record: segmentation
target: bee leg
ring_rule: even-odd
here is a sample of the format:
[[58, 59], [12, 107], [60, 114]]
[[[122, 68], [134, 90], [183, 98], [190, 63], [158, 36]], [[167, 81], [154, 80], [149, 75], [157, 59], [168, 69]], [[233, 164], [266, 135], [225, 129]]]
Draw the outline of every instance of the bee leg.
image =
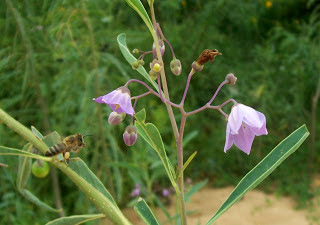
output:
[[69, 162], [70, 152], [66, 152], [63, 154], [65, 161], [66, 165], [67, 163], [67, 169], [69, 166]]

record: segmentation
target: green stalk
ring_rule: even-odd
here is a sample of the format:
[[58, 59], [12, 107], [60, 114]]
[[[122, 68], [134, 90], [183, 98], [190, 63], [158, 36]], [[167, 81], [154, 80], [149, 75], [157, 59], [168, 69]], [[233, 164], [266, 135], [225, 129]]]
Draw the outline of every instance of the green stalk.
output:
[[[177, 179], [179, 189], [176, 193], [178, 203], [180, 212], [181, 224], [183, 225], [187, 225], [186, 208], [185, 210], [184, 193], [183, 158], [183, 152], [182, 141], [184, 129], [186, 118], [185, 112], [182, 105], [180, 105], [180, 110], [182, 115], [182, 119], [181, 123], [180, 132], [179, 132], [175, 118], [173, 112], [171, 105], [169, 103], [165, 102], [169, 116], [172, 126], [176, 142], [177, 150], [177, 154], [178, 164], [177, 173], [181, 175]], [[160, 73], [162, 84], [163, 89], [165, 97], [169, 102], [170, 100], [165, 73], [163, 68]], [[153, 29], [152, 35], [154, 40], [158, 59], [161, 65], [164, 65], [161, 53], [160, 54], [160, 49], [157, 34]], [[153, 4], [151, 3], [150, 5], [153, 27], [156, 28], [156, 22]]]
[[[53, 164], [65, 174], [82, 190], [93, 204], [104, 214], [115, 224], [120, 225], [132, 225], [125, 217], [117, 206], [112, 203], [109, 199], [99, 192], [91, 185], [85, 180], [72, 170], [67, 168], [64, 164], [54, 160], [50, 162]], [[10, 128], [21, 136], [27, 141], [34, 145], [37, 149], [44, 153], [48, 150], [48, 147], [39, 139], [33, 134], [31, 130], [28, 129], [23, 125], [13, 118], [0, 108], [0, 120]]]

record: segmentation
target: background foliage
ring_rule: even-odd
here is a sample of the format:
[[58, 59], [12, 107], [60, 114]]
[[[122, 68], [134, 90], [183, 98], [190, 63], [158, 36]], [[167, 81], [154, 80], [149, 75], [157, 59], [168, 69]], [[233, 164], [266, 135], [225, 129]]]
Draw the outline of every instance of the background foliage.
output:
[[[81, 132], [95, 135], [87, 141], [87, 149], [81, 151], [79, 155], [110, 190], [120, 205], [125, 206], [129, 201], [131, 191], [137, 183], [148, 201], [157, 199], [157, 192], [170, 185], [159, 162], [154, 160], [156, 156], [141, 139], [131, 148], [125, 147], [121, 137], [126, 123], [113, 127], [106, 124], [110, 108], [95, 104], [91, 99], [106, 93], [124, 84], [128, 78], [142, 78], [123, 58], [116, 42], [116, 36], [124, 31], [127, 35], [127, 44], [130, 49], [150, 50], [152, 41], [141, 20], [124, 1], [107, 0], [87, 1], [65, 1], [5, 0], [0, 8], [0, 106], [27, 126], [33, 125], [45, 134], [55, 130], [66, 135]], [[208, 110], [187, 120], [186, 132], [189, 141], [185, 151], [185, 159], [197, 150], [198, 154], [186, 171], [186, 176], [195, 180], [209, 179], [213, 186], [236, 184], [240, 178], [262, 159], [277, 143], [305, 122], [310, 129], [313, 124], [319, 124], [319, 117], [312, 115], [312, 101], [318, 85], [320, 66], [319, 2], [302, 0], [289, 2], [283, 0], [271, 1], [271, 6], [265, 1], [223, 1], [187, 0], [177, 1], [164, 0], [156, 2], [156, 12], [158, 20], [166, 37], [174, 47], [175, 53], [182, 63], [183, 71], [179, 77], [167, 73], [171, 97], [174, 102], [178, 102], [182, 96], [187, 75], [191, 64], [205, 48], [217, 49], [224, 54], [216, 58], [212, 65], [206, 65], [203, 71], [193, 78], [185, 104], [188, 110], [196, 109], [206, 103], [227, 73], [232, 72], [238, 77], [237, 86], [224, 88], [215, 101], [217, 105], [231, 97], [266, 114], [269, 135], [255, 140], [252, 153], [248, 156], [234, 148], [225, 155], [223, 148], [225, 137], [225, 122], [220, 114]], [[320, 157], [315, 150], [320, 147], [320, 143], [310, 139], [259, 187], [294, 196], [303, 204], [312, 196], [309, 187], [312, 174], [318, 172]], [[38, 223], [42, 224], [57, 217], [56, 213], [49, 213], [27, 201], [18, 193], [15, 185], [17, 159], [1, 156], [0, 161], [8, 164], [10, 168], [0, 168], [0, 217], [3, 224], [27, 224], [36, 214]], [[173, 150], [174, 142], [165, 108], [154, 98], [148, 97], [138, 102], [138, 110], [146, 107], [148, 120], [153, 122], [160, 130], [170, 154]], [[66, 178], [58, 174], [64, 210], [67, 215], [96, 212], [94, 207], [86, 199]], [[53, 174], [45, 179], [33, 178], [29, 184], [33, 191], [44, 201], [54, 206]], [[22, 148], [25, 142], [0, 123], [0, 145]], [[167, 63], [172, 60], [167, 47], [164, 59]], [[144, 91], [137, 87], [131, 91], [136, 95]], [[319, 125], [313, 134], [319, 132]], [[312, 161], [310, 154], [314, 150]]]

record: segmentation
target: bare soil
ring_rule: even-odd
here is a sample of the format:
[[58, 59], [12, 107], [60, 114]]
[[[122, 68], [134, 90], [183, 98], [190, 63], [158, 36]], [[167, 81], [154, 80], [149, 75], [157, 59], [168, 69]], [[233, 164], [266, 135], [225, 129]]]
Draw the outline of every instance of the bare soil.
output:
[[[238, 202], [234, 205], [215, 222], [215, 225], [310, 225], [310, 219], [308, 223], [307, 217], [309, 215], [307, 210], [296, 210], [294, 201], [287, 197], [281, 197], [277, 198], [271, 194], [266, 194], [260, 191], [253, 190], [248, 193]], [[192, 225], [205, 224], [213, 215], [230, 194], [234, 187], [225, 187], [227, 188], [212, 189], [206, 188], [196, 193], [191, 199], [191, 203], [187, 203], [186, 207], [188, 211], [194, 211], [196, 212], [188, 216], [188, 224]], [[133, 209], [126, 209], [125, 214], [134, 225], [144, 225]], [[158, 208], [156, 212], [157, 217], [162, 224], [171, 224], [171, 222], [165, 223], [167, 220], [165, 216]], [[168, 211], [174, 216], [175, 207], [174, 204], [168, 207]]]

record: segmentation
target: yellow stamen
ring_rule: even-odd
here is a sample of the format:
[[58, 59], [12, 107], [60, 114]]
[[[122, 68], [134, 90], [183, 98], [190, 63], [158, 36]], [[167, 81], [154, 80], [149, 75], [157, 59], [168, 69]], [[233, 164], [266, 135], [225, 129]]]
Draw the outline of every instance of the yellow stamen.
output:
[[116, 111], [119, 107], [120, 109], [120, 105], [119, 104], [115, 104], [115, 110], [113, 111]]

